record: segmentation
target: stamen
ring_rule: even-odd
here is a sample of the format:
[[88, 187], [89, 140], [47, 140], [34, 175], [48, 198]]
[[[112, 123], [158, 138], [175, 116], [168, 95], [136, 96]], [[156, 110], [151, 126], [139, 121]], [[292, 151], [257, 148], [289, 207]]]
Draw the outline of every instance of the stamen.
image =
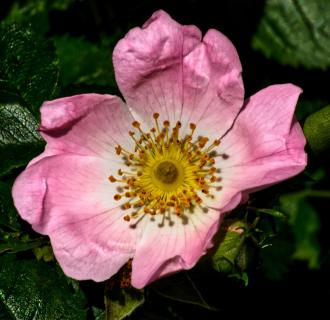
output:
[[130, 214], [124, 215], [123, 219], [128, 222], [137, 218], [141, 219], [147, 214], [151, 216], [162, 214], [163, 218], [162, 226], [166, 220], [172, 225], [171, 214], [181, 217], [187, 217], [184, 211], [204, 208], [203, 199], [209, 198], [213, 199], [214, 195], [210, 193], [210, 190], [220, 191], [223, 187], [215, 184], [221, 181], [220, 169], [216, 167], [216, 159], [227, 159], [229, 155], [217, 153], [214, 149], [220, 145], [220, 139], [216, 139], [208, 146], [209, 138], [204, 136], [194, 138], [194, 134], [197, 127], [195, 123], [189, 123], [190, 133], [180, 137], [181, 122], [177, 121], [171, 129], [169, 120], [164, 120], [161, 128], [159, 121], [160, 113], [154, 113], [153, 117], [155, 125], [146, 132], [142, 130], [140, 122], [132, 121], [132, 127], [136, 130], [127, 132], [136, 145], [131, 153], [120, 145], [115, 146], [115, 153], [122, 158], [123, 162], [130, 170], [117, 169], [119, 179], [110, 174], [108, 178], [111, 183], [120, 183], [121, 185], [117, 188], [119, 193], [112, 197], [117, 201], [124, 199], [128, 200], [120, 206], [124, 210], [134, 210]]

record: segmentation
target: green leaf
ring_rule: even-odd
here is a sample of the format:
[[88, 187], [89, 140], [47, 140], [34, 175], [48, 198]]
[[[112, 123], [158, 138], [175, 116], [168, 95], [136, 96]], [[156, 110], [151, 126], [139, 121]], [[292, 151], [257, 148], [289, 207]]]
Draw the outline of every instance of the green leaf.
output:
[[211, 307], [204, 299], [194, 283], [185, 271], [164, 279], [159, 280], [152, 285], [152, 289], [153, 289], [160, 295], [167, 298], [177, 301], [190, 304], [196, 305], [212, 311], [217, 311], [217, 309]]
[[55, 37], [54, 40], [60, 61], [61, 78], [65, 86], [72, 84], [80, 84], [106, 86], [111, 87], [115, 87], [116, 85], [112, 63], [112, 51], [110, 47], [106, 47], [89, 42], [81, 38], [75, 38], [67, 35], [60, 37]]
[[106, 315], [105, 310], [100, 309], [96, 307], [92, 307], [92, 311], [94, 318], [94, 320], [102, 320], [106, 319]]
[[33, 240], [26, 241], [9, 239], [8, 241], [1, 241], [0, 246], [0, 254], [5, 253], [3, 252], [15, 253], [29, 250], [40, 246], [45, 242], [41, 239]]
[[39, 36], [29, 28], [23, 28], [16, 24], [6, 25], [2, 24], [0, 30], [0, 59], [1, 63], [0, 72], [0, 93], [2, 90], [2, 82], [8, 82], [8, 86], [14, 89], [18, 95], [22, 98], [30, 110], [39, 116], [39, 108], [42, 102], [53, 98], [58, 88], [58, 77], [59, 73], [58, 66], [58, 61], [53, 44]]
[[241, 272], [243, 273], [234, 273], [227, 276], [230, 278], [234, 278], [238, 280], [243, 281], [244, 285], [247, 287], [249, 283], [249, 278], [247, 273], [245, 272]]
[[264, 213], [272, 216], [277, 218], [284, 219], [286, 218], [286, 215], [279, 211], [274, 209], [258, 208], [255, 210], [260, 213]]
[[25, 260], [17, 260], [11, 255], [0, 256], [0, 301], [6, 308], [12, 319], [27, 320], [33, 319], [36, 320], [77, 320], [86, 319], [85, 300], [81, 292], [76, 293], [70, 288], [66, 282], [65, 277], [58, 274], [55, 269], [45, 263]]
[[27, 1], [22, 7], [18, 2], [14, 2], [9, 13], [5, 19], [6, 23], [10, 24], [14, 23], [18, 23], [23, 26], [27, 27], [31, 25], [32, 29], [41, 34], [45, 34], [48, 31], [49, 27], [47, 1], [43, 0], [31, 0]]
[[144, 303], [144, 294], [143, 290], [139, 290], [132, 288], [114, 288], [114, 289], [106, 293], [105, 297], [106, 319], [113, 320], [121, 320], [132, 314], [135, 309]]
[[304, 124], [304, 133], [311, 148], [315, 153], [320, 153], [329, 150], [330, 146], [330, 105], [329, 105], [314, 113], [309, 116], [306, 120]]
[[2, 225], [13, 230], [18, 230], [20, 226], [19, 221], [19, 217], [17, 212], [13, 204], [13, 202], [11, 194], [11, 184], [2, 182], [0, 180], [0, 226]]
[[307, 261], [310, 268], [318, 268], [320, 264], [320, 245], [318, 241], [318, 234], [320, 227], [320, 220], [316, 211], [305, 198], [299, 194], [288, 194], [282, 196], [280, 200], [283, 211], [289, 215], [289, 220], [295, 239], [295, 251], [293, 255], [295, 259]]
[[327, 0], [309, 1], [301, 0], [267, 0], [264, 9], [264, 13], [262, 17], [257, 31], [252, 42], [253, 47], [263, 52], [266, 57], [275, 59], [281, 63], [296, 66], [304, 66], [308, 68], [319, 68], [324, 69], [330, 66], [330, 2]]
[[35, 156], [41, 152], [44, 146], [44, 142], [38, 132], [38, 123], [29, 111], [18, 104], [0, 104], [0, 151], [1, 155], [0, 162], [0, 176], [6, 174], [11, 170], [24, 165]]

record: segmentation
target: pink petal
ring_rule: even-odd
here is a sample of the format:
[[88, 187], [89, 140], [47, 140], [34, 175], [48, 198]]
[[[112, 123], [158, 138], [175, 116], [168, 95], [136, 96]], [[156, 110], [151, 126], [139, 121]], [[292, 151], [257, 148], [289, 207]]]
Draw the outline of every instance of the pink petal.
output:
[[87, 156], [65, 155], [48, 157], [28, 167], [16, 180], [13, 189], [13, 196], [15, 205], [23, 219], [27, 220], [37, 232], [49, 235], [51, 240], [55, 255], [66, 274], [76, 279], [92, 279], [96, 281], [101, 281], [108, 278], [118, 271], [121, 266], [134, 256], [135, 232], [123, 218], [123, 212], [118, 208], [118, 204], [112, 197], [116, 193], [115, 186], [108, 181], [108, 177], [112, 171], [117, 169], [114, 165], [99, 158]]
[[187, 213], [187, 220], [181, 219], [174, 215], [171, 216], [171, 220], [169, 221], [160, 216], [156, 216], [154, 221], [146, 221], [144, 227], [142, 237], [139, 241], [136, 248], [136, 252], [133, 260], [132, 285], [137, 288], [141, 288], [160, 277], [167, 275], [179, 270], [192, 268], [200, 258], [212, 244], [211, 241], [218, 228], [221, 218], [220, 212], [211, 209], [206, 213], [196, 209], [193, 213]]
[[[196, 122], [204, 121], [201, 131], [206, 130], [219, 137], [228, 129], [243, 103], [244, 92], [241, 75], [241, 65], [236, 50], [230, 41], [222, 34], [214, 30], [209, 30], [201, 43], [201, 33], [195, 26], [183, 26], [172, 20], [170, 16], [162, 11], [157, 11], [142, 28], [134, 28], [116, 45], [113, 57], [117, 83], [135, 117], [151, 126], [151, 115], [155, 112], [160, 112], [161, 120], [169, 120], [173, 123], [180, 120], [184, 128], [189, 121]], [[222, 121], [219, 127], [218, 121]]]
[[125, 104], [118, 97], [109, 95], [89, 94], [83, 94], [50, 101], [44, 103], [41, 109], [41, 125], [40, 130], [47, 143], [46, 151], [31, 163], [33, 163], [47, 156], [56, 154], [69, 153], [84, 155], [96, 155], [108, 160], [115, 161], [119, 160], [114, 151], [115, 146], [119, 144], [127, 148], [132, 148], [133, 144], [128, 134], [131, 129], [131, 123], [133, 119]]
[[228, 205], [235, 193], [242, 191], [245, 198], [249, 192], [255, 191], [293, 176], [302, 171], [306, 165], [307, 157], [304, 151], [305, 139], [301, 128], [294, 118], [294, 111], [301, 89], [291, 84], [270, 86], [260, 91], [249, 99], [244, 109], [239, 115], [232, 129], [224, 138], [220, 147], [220, 152], [227, 154], [230, 158], [220, 161], [221, 175], [223, 179], [223, 200], [222, 205]]
[[189, 121], [197, 124], [197, 133], [208, 137], [212, 139], [220, 138], [231, 126], [234, 119], [242, 106], [244, 97], [244, 89], [241, 74], [242, 70], [239, 58], [235, 48], [229, 40], [222, 34], [216, 30], [211, 29], [205, 35], [202, 43], [186, 56], [183, 61], [184, 65], [183, 77], [184, 89], [182, 117], [188, 117]]

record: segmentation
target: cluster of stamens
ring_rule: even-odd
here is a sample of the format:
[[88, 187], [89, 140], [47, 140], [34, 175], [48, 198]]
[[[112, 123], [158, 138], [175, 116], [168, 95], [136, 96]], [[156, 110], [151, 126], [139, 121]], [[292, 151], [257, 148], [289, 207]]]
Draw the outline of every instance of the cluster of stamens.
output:
[[121, 157], [126, 167], [126, 170], [119, 169], [116, 176], [112, 175], [108, 178], [111, 183], [120, 183], [117, 189], [118, 193], [114, 195], [114, 199], [122, 202], [121, 209], [131, 211], [124, 216], [124, 220], [129, 221], [142, 215], [148, 214], [152, 215], [170, 213], [174, 213], [179, 216], [183, 216], [184, 212], [191, 211], [197, 206], [202, 208], [203, 198], [214, 198], [213, 190], [220, 191], [222, 188], [219, 183], [221, 181], [220, 170], [215, 167], [215, 156], [221, 156], [225, 160], [228, 156], [224, 154], [218, 154], [214, 149], [220, 145], [220, 138], [210, 142], [208, 138], [203, 136], [193, 137], [197, 126], [193, 123], [189, 124], [190, 132], [180, 138], [181, 124], [179, 120], [172, 128], [169, 121], [164, 121], [162, 128], [159, 122], [159, 114], [153, 114], [155, 126], [147, 132], [143, 131], [139, 122], [135, 121], [131, 124], [136, 131], [128, 131], [135, 144], [135, 150], [131, 152], [119, 145], [115, 149], [117, 155]]

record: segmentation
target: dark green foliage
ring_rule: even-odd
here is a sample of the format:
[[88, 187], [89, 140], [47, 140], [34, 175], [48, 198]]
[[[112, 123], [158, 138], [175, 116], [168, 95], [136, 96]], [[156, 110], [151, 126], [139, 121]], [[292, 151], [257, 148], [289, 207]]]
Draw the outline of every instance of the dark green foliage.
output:
[[52, 99], [55, 95], [57, 90], [59, 73], [58, 66], [58, 60], [52, 42], [42, 38], [30, 28], [23, 28], [16, 24], [5, 25], [4, 23], [0, 29], [0, 59], [1, 63], [0, 72], [0, 92], [2, 91], [1, 86], [2, 82], [7, 82], [17, 96], [21, 97], [28, 107], [35, 115], [39, 115], [39, 106], [46, 100]]
[[273, 281], [280, 281], [283, 277], [283, 276], [289, 272], [289, 269], [292, 262], [293, 246], [293, 239], [283, 239], [284, 234], [280, 235], [272, 241], [272, 245], [265, 248], [261, 251], [261, 256], [262, 270], [267, 278]]
[[67, 36], [60, 37], [55, 37], [54, 40], [59, 58], [60, 64], [61, 78], [65, 86], [73, 84], [79, 84], [96, 85], [110, 87], [115, 87], [114, 75], [112, 63], [112, 51], [110, 47], [105, 47], [100, 45], [96, 45], [80, 38], [75, 38]]
[[330, 2], [327, 0], [309, 1], [301, 0], [267, 0], [264, 10], [264, 14], [260, 22], [259, 28], [253, 38], [253, 48], [263, 51], [264, 56], [278, 60], [281, 63], [296, 66], [303, 66], [309, 68], [316, 68], [325, 69], [330, 66]]
[[2, 154], [0, 161], [0, 176], [5, 174], [18, 167], [26, 165], [26, 163], [41, 152], [44, 146], [44, 142], [38, 132], [38, 123], [29, 110], [18, 104], [0, 104], [0, 154]]
[[289, 223], [291, 226], [296, 245], [295, 250], [293, 254], [293, 258], [307, 261], [310, 268], [318, 268], [320, 264], [320, 245], [317, 238], [320, 226], [319, 216], [315, 210], [309, 203], [304, 195], [300, 193], [295, 194], [288, 194], [281, 197], [281, 204], [283, 209], [289, 216]]
[[67, 283], [65, 277], [57, 273], [56, 269], [44, 263], [27, 260], [18, 260], [13, 256], [5, 255], [7, 256], [0, 256], [0, 310], [5, 308], [10, 317], [8, 320], [12, 319], [27, 320], [31, 319], [42, 320], [66, 320], [80, 320], [86, 317], [85, 301], [80, 292], [75, 292]]
[[131, 315], [133, 311], [144, 303], [144, 294], [143, 290], [139, 290], [132, 288], [114, 288], [109, 292], [105, 294], [105, 309], [106, 319], [110, 319], [121, 320], [125, 319], [127, 316]]
[[11, 184], [7, 182], [6, 183], [1, 181], [0, 182], [0, 227], [5, 226], [13, 230], [18, 230], [20, 226], [18, 213], [14, 207], [13, 202], [11, 195]]
[[211, 310], [216, 310], [208, 305], [192, 280], [187, 273], [183, 272], [166, 279], [160, 280], [152, 285], [152, 289], [156, 291], [160, 295], [166, 298], [172, 299], [176, 301], [199, 306]]

